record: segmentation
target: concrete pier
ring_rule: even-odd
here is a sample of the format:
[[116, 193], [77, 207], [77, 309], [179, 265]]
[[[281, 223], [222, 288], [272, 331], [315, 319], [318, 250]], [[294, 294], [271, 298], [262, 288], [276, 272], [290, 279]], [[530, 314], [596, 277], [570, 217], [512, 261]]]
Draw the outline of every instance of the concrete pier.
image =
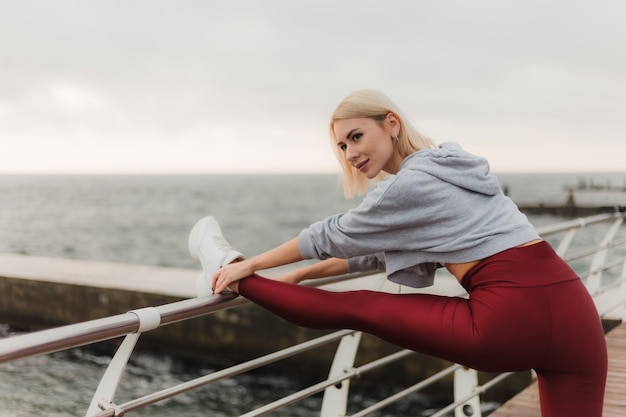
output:
[[[0, 322], [21, 330], [30, 331], [76, 323], [119, 314], [135, 309], [166, 304], [195, 296], [195, 279], [199, 271], [192, 270], [79, 260], [51, 258], [6, 254], [0, 254]], [[255, 306], [251, 304], [234, 309], [221, 311], [202, 317], [168, 325], [141, 335], [140, 347], [169, 351], [179, 356], [222, 363], [227, 362], [245, 360], [312, 337], [314, 332], [292, 326]], [[272, 330], [271, 338], [250, 329], [268, 328]]]
[[[0, 254], [0, 322], [21, 330], [31, 331], [91, 320], [124, 313], [133, 309], [170, 303], [195, 296], [195, 279], [199, 271], [182, 269], [6, 254]], [[295, 326], [250, 303], [233, 309], [218, 312], [202, 317], [168, 325], [141, 335], [140, 348], [157, 349], [181, 357], [222, 365], [244, 361], [305, 341], [327, 332], [311, 330]], [[404, 379], [412, 381], [423, 378], [447, 366], [446, 362], [426, 356], [419, 355], [386, 375], [397, 383]], [[287, 361], [283, 365], [302, 372], [327, 373], [337, 346], [330, 346], [325, 349], [297, 356], [297, 366]], [[369, 335], [364, 335], [358, 356], [358, 361], [369, 361], [400, 349]], [[356, 285], [362, 288], [394, 291], [398, 288], [384, 279], [375, 280], [370, 276], [361, 279]], [[462, 290], [454, 278], [442, 277], [431, 291], [450, 294]], [[328, 289], [341, 289], [342, 284], [336, 284]]]

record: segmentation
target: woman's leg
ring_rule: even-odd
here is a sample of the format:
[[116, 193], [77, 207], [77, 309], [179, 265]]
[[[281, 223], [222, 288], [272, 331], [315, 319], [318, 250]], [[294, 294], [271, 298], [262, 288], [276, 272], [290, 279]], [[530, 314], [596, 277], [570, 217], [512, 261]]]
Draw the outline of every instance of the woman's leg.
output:
[[546, 290], [552, 292], [550, 299], [553, 305], [551, 317], [553, 332], [550, 354], [543, 363], [536, 367], [540, 392], [543, 417], [564, 416], [601, 416], [602, 412], [607, 372], [607, 353], [605, 337], [594, 303], [581, 281], [575, 281], [552, 286]]
[[[480, 346], [484, 341], [488, 342], [488, 334], [481, 338], [474, 325], [469, 301], [459, 297], [447, 297], [423, 294], [393, 294], [362, 290], [358, 291], [334, 292], [275, 281], [256, 275], [240, 281], [239, 290], [241, 295], [292, 323], [305, 327], [331, 329], [352, 329], [367, 332], [399, 346], [480, 369], [486, 366], [491, 370], [502, 370], [492, 368], [490, 353], [482, 350]], [[507, 356], [515, 355], [506, 351]]]
[[606, 349], [600, 323], [592, 301], [579, 280], [540, 287], [520, 288], [489, 287], [473, 289], [470, 300], [421, 294], [392, 294], [368, 291], [331, 292], [309, 287], [294, 285], [254, 276], [240, 281], [239, 291], [241, 295], [289, 321], [304, 327], [333, 329], [346, 328], [367, 332], [396, 345], [458, 363], [475, 369], [493, 372], [516, 371], [537, 368], [543, 416], [576, 416], [601, 417], [606, 371]]

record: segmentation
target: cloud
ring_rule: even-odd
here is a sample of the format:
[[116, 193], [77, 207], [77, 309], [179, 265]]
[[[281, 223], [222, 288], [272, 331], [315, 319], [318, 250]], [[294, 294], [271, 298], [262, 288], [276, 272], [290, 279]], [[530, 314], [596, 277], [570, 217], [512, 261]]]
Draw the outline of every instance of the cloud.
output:
[[[556, 164], [566, 170], [622, 169], [623, 163], [597, 155], [577, 161], [588, 147], [607, 146], [613, 155], [623, 150], [626, 127], [622, 114], [626, 104], [626, 55], [618, 53], [626, 41], [626, 29], [621, 21], [626, 3], [619, 1], [455, 1], [425, 2], [387, 1], [231, 1], [227, 2], [183, 1], [119, 1], [93, 2], [63, 1], [3, 2], [0, 25], [0, 170], [58, 170], [61, 161], [64, 170], [164, 170], [168, 172], [204, 169], [199, 150], [222, 156], [210, 161], [211, 170], [290, 171], [330, 170], [327, 131], [328, 118], [337, 102], [355, 88], [376, 88], [388, 93], [423, 132], [439, 141], [455, 139], [469, 149], [486, 150], [493, 158], [492, 165], [534, 171]], [[553, 162], [539, 164], [533, 153], [541, 142]], [[45, 148], [49, 154], [31, 155]], [[69, 159], [59, 153], [73, 153]]]

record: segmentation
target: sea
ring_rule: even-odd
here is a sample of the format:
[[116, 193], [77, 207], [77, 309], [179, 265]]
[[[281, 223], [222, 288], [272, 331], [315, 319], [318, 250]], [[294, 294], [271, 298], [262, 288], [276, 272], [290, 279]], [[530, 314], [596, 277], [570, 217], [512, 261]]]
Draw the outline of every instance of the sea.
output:
[[[348, 210], [358, 204], [358, 200], [345, 200], [336, 175], [0, 175], [0, 253], [118, 262], [169, 267], [198, 268], [187, 252], [187, 235], [197, 220], [208, 214], [217, 217], [227, 241], [247, 254], [255, 254], [269, 249], [297, 235], [299, 231], [315, 221], [330, 215]], [[0, 417], [48, 416], [52, 417], [83, 416], [110, 357], [87, 347], [0, 364]], [[130, 413], [135, 416], [236, 416], [291, 392], [305, 382], [292, 376], [259, 374], [233, 378]], [[620, 173], [509, 173], [495, 174], [508, 195], [520, 205], [559, 204], [566, 202], [569, 189], [574, 189], [577, 205], [626, 206], [626, 192], [615, 190], [626, 187], [626, 172]], [[177, 359], [176, 355], [163, 355], [152, 352], [140, 352], [133, 355], [120, 389], [121, 402], [209, 373], [215, 370]], [[398, 405], [375, 414], [381, 417], [404, 415], [429, 415], [435, 405], [425, 396], [417, 393]], [[391, 394], [398, 387], [361, 385], [357, 387], [349, 405], [355, 411], [370, 404], [378, 395]], [[320, 397], [315, 397], [296, 406], [290, 406], [272, 415], [305, 417], [319, 415]], [[550, 215], [528, 216], [536, 227], [568, 220]], [[0, 322], [0, 338], [14, 335], [17, 331]]]

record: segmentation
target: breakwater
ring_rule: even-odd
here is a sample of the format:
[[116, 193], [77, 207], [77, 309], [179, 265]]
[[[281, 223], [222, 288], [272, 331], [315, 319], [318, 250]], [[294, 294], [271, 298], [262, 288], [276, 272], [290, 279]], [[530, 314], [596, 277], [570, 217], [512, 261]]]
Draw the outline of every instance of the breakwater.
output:
[[[32, 331], [81, 322], [124, 313], [133, 309], [170, 303], [195, 296], [194, 283], [198, 270], [184, 269], [7, 254], [0, 254], [0, 322], [19, 330]], [[316, 337], [326, 332], [295, 326], [250, 303], [197, 318], [168, 325], [141, 335], [139, 349], [154, 350], [188, 360], [221, 365], [239, 363]], [[391, 371], [387, 370], [378, 377], [383, 381], [386, 377], [395, 384], [424, 378], [448, 365], [445, 361], [417, 354], [414, 359]], [[337, 346], [328, 346], [277, 365], [281, 371], [326, 375]], [[366, 362], [399, 349], [370, 335], [364, 335], [356, 362]], [[443, 276], [434, 292], [449, 293], [451, 287], [461, 287], [452, 279]], [[363, 287], [369, 286], [364, 280]]]

